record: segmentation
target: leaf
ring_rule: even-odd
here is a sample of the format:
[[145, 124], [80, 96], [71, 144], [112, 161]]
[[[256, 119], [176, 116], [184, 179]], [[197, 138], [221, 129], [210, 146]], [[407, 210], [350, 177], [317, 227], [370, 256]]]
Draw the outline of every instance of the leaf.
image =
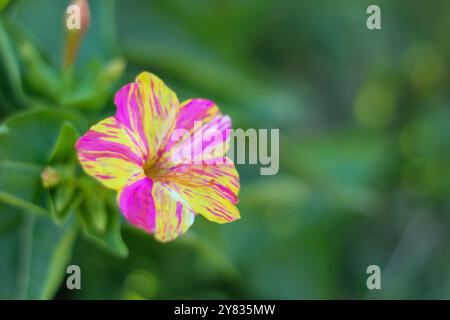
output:
[[103, 248], [121, 257], [128, 257], [128, 249], [122, 238], [121, 231], [121, 225], [119, 213], [115, 210], [108, 209], [106, 213], [107, 217], [107, 225], [105, 231], [101, 233], [92, 228], [92, 224], [90, 225], [86, 224], [87, 219], [87, 215], [93, 212], [83, 211], [79, 211], [79, 216], [84, 223], [83, 225], [86, 237], [94, 243]]
[[74, 242], [76, 238], [77, 228], [72, 219], [61, 225], [56, 225], [49, 217], [32, 215], [4, 205], [0, 205], [0, 262], [0, 299], [48, 299], [54, 296], [65, 274], [65, 270], [70, 260]]
[[379, 135], [375, 136], [358, 131], [345, 131], [341, 132], [337, 131], [330, 135], [313, 138], [309, 140], [305, 138], [298, 151], [298, 158], [294, 159], [301, 159], [303, 164], [312, 172], [325, 176], [327, 180], [333, 179], [339, 182], [344, 181], [349, 184], [356, 185], [370, 185], [376, 183], [381, 176], [386, 173], [389, 163], [389, 159], [388, 154], [392, 152], [392, 144], [388, 135]]
[[76, 154], [74, 146], [79, 136], [77, 130], [73, 124], [69, 122], [65, 122], [61, 130], [58, 138], [49, 156], [49, 165], [59, 173], [61, 181], [56, 187], [49, 189], [48, 194], [48, 200], [52, 215], [58, 223], [63, 220], [68, 216], [70, 210], [80, 202], [75, 200], [76, 194]]
[[18, 46], [19, 52], [25, 67], [25, 73], [24, 77], [27, 83], [33, 90], [41, 95], [49, 98], [53, 101], [57, 101], [58, 97], [61, 93], [62, 89], [62, 82], [58, 73], [53, 67], [46, 62], [32, 43], [27, 40], [22, 40]]
[[0, 160], [0, 202], [7, 203], [14, 206], [31, 211], [35, 213], [45, 214], [46, 210], [36, 203], [35, 199], [36, 195], [35, 191], [40, 185], [40, 172], [42, 171], [42, 167], [35, 165], [5, 160]]
[[77, 196], [76, 191], [75, 181], [71, 182], [67, 182], [62, 184], [53, 190], [49, 190], [48, 195], [48, 199], [49, 205], [52, 215], [56, 222], [64, 221], [71, 211], [79, 205], [81, 196]]
[[[41, 174], [47, 164], [49, 151], [52, 150], [52, 157], [56, 160], [64, 161], [66, 157], [74, 156], [74, 151], [69, 151], [70, 146], [59, 140], [54, 148], [60, 130], [63, 135], [62, 139], [73, 139], [75, 134], [73, 125], [67, 124], [67, 120], [81, 121], [79, 117], [73, 113], [45, 109], [41, 110], [24, 112], [13, 117], [6, 121], [2, 128], [0, 136], [0, 202], [5, 202], [35, 212], [45, 211], [45, 199], [42, 187]], [[74, 167], [61, 168], [65, 176], [73, 175]], [[59, 130], [63, 124], [63, 129]], [[68, 144], [73, 143], [69, 140]]]
[[375, 136], [358, 130], [338, 130], [330, 134], [304, 138], [302, 142], [288, 143], [285, 149], [294, 155], [290, 157], [281, 155], [288, 169], [297, 174], [314, 186], [314, 191], [322, 191], [327, 195], [327, 199], [332, 202], [334, 207], [345, 208], [363, 213], [372, 212], [379, 207], [380, 196], [376, 190], [381, 181], [386, 178], [392, 165], [389, 155], [393, 153], [393, 145], [389, 136], [384, 134]]
[[117, 209], [106, 205], [107, 213], [107, 224], [105, 232], [102, 234], [101, 238], [95, 238], [100, 240], [100, 245], [104, 244], [104, 247], [111, 250], [116, 254], [121, 257], [127, 257], [129, 252], [127, 247], [122, 237], [121, 230], [121, 216]]
[[38, 164], [42, 165], [47, 163], [49, 151], [52, 150], [59, 135], [62, 125], [68, 121], [78, 125], [84, 125], [84, 120], [79, 114], [72, 111], [64, 110], [41, 109], [23, 112], [8, 119], [4, 124], [6, 128], [7, 132], [0, 135], [0, 160], [5, 159], [28, 163]]
[[72, 226], [60, 240], [58, 244], [55, 248], [49, 269], [47, 273], [49, 275], [46, 282], [42, 289], [41, 294], [42, 299], [49, 299], [53, 298], [56, 292], [64, 278], [67, 267], [71, 259], [72, 252], [73, 246], [77, 236], [78, 232], [78, 227]]
[[81, 208], [82, 212], [80, 214], [85, 227], [88, 232], [92, 234], [102, 234], [106, 231], [106, 227], [108, 222], [108, 218], [106, 210], [106, 202], [104, 197], [98, 195], [94, 196], [91, 194], [85, 194]]
[[85, 179], [83, 184], [83, 199], [77, 211], [78, 216], [80, 219], [86, 236], [96, 244], [122, 257], [128, 256], [128, 250], [121, 236], [121, 224], [120, 215], [116, 207], [111, 204], [110, 196], [111, 192], [103, 188], [99, 188], [95, 181], [89, 179]]
[[[10, 221], [15, 221], [14, 227], [0, 229], [0, 256], [2, 263], [0, 267], [1, 278], [5, 288], [0, 290], [0, 297], [4, 298], [29, 299], [39, 299], [52, 297], [57, 289], [60, 281], [64, 275], [63, 267], [68, 263], [76, 233], [73, 219], [68, 219], [65, 223], [58, 225], [47, 217], [47, 210], [42, 207], [42, 197], [43, 193], [40, 175], [47, 162], [49, 153], [56, 141], [62, 125], [66, 120], [79, 120], [75, 114], [44, 109], [35, 111], [25, 112], [7, 120], [0, 135], [0, 202], [7, 203], [13, 207], [7, 206], [0, 203], [0, 216], [9, 216]], [[31, 210], [32, 211], [44, 214], [40, 216], [30, 214]]]
[[[0, 19], [0, 73], [3, 75], [0, 79], [0, 83], [2, 83], [0, 91], [7, 94], [12, 93], [12, 98], [20, 104], [24, 102], [25, 99], [23, 91], [19, 64], [15, 56], [14, 50], [7, 33], [6, 32], [3, 21]], [[1, 4], [0, 2], [0, 12], [1, 10]]]
[[11, 0], [0, 0], [0, 12], [4, 9], [5, 9], [8, 4], [10, 1]]
[[112, 89], [117, 80], [119, 80], [125, 67], [125, 62], [122, 58], [117, 58], [106, 62], [104, 65], [98, 64], [91, 64], [84, 69], [81, 75], [69, 90], [65, 90], [61, 96], [59, 103], [64, 107], [85, 109], [86, 110], [98, 110], [103, 107], [105, 103], [112, 93]]
[[33, 203], [26, 201], [23, 200], [10, 194], [4, 192], [0, 192], [0, 202], [1, 202], [14, 206], [18, 208], [21, 208], [29, 210], [29, 211], [41, 214], [45, 214], [46, 213], [45, 209], [35, 205]]
[[[70, 147], [77, 135], [73, 125], [66, 123], [68, 119], [79, 123], [80, 118], [74, 112], [66, 112], [44, 109], [20, 114], [8, 120], [3, 127], [3, 132], [0, 137], [0, 201], [18, 207], [11, 210], [20, 216], [21, 224], [5, 236], [8, 246], [1, 250], [16, 252], [18, 256], [9, 253], [7, 258], [12, 261], [6, 263], [16, 265], [17, 275], [12, 277], [15, 281], [7, 286], [7, 291], [1, 293], [7, 298], [32, 299], [51, 298], [57, 289], [64, 275], [63, 269], [70, 259], [71, 249], [77, 232], [74, 228], [73, 219], [69, 219], [58, 225], [47, 217], [47, 210], [43, 208], [45, 194], [42, 187], [41, 174], [49, 159], [55, 162], [73, 158], [74, 154]], [[57, 191], [64, 195], [57, 196], [57, 203], [63, 210], [67, 207], [60, 204], [62, 198], [67, 197], [67, 192], [63, 192], [65, 186]], [[42, 217], [30, 215], [30, 211], [43, 213]], [[26, 209], [26, 213], [20, 213], [17, 208], [22, 208]], [[2, 208], [8, 208], [2, 204]]]

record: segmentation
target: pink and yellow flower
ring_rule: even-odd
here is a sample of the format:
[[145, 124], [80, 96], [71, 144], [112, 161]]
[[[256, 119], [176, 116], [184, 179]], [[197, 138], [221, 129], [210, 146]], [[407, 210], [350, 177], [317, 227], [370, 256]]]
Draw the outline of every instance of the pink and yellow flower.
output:
[[[221, 114], [217, 106], [211, 101], [202, 99], [191, 99], [180, 104], [175, 93], [165, 85], [163, 81], [153, 74], [145, 72], [139, 75], [136, 80], [120, 89], [115, 96], [116, 115], [105, 119], [92, 127], [76, 144], [79, 159], [85, 171], [96, 178], [107, 187], [118, 191], [118, 204], [123, 214], [130, 223], [154, 235], [159, 241], [169, 241], [186, 232], [193, 222], [196, 214], [200, 214], [209, 220], [219, 223], [230, 222], [240, 218], [239, 212], [235, 205], [238, 201], [239, 177], [234, 165], [225, 155], [228, 148], [229, 137], [228, 133], [231, 128], [231, 121], [229, 117]], [[224, 138], [210, 141], [207, 149], [217, 151], [205, 153], [206, 145], [202, 141], [202, 148], [193, 148], [198, 122], [203, 124], [203, 134], [208, 135], [208, 131], [218, 130]], [[192, 154], [194, 159], [201, 158], [201, 162], [187, 163], [180, 163], [173, 161], [173, 154], [184, 149], [193, 152], [201, 151], [201, 155]], [[177, 129], [189, 132], [192, 138], [175, 140], [171, 139], [172, 132]]]

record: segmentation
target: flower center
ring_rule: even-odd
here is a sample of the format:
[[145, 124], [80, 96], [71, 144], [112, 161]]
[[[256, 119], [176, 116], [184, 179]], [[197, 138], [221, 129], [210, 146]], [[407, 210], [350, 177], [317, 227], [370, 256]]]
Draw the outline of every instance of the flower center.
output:
[[158, 173], [158, 171], [154, 163], [146, 163], [144, 167], [144, 171], [145, 175], [149, 178], [154, 179], [157, 177]]

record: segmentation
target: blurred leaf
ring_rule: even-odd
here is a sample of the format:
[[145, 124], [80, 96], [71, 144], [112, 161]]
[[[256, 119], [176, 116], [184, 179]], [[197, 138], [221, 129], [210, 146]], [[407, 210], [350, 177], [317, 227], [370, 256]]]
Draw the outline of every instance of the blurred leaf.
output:
[[2, 76], [0, 79], [0, 91], [1, 95], [6, 97], [10, 95], [13, 100], [19, 104], [24, 103], [24, 96], [22, 86], [20, 70], [19, 64], [16, 58], [16, 56], [8, 35], [5, 30], [4, 23], [0, 17], [0, 72]]
[[279, 155], [287, 167], [302, 178], [312, 182], [325, 184], [336, 183], [342, 186], [346, 185], [353, 186], [373, 186], [381, 182], [388, 173], [392, 164], [393, 145], [390, 135], [370, 134], [356, 130], [343, 130], [315, 136], [305, 136], [300, 142], [285, 140], [286, 146], [281, 150], [287, 150], [289, 154]]
[[64, 123], [58, 138], [52, 151], [49, 158], [49, 164], [60, 163], [64, 163], [66, 164], [72, 161], [76, 160], [75, 144], [79, 137], [78, 132], [76, 128], [72, 123], [68, 122], [64, 122]]
[[5, 128], [7, 132], [0, 135], [0, 159], [7, 159], [15, 161], [38, 164], [43, 164], [47, 163], [48, 156], [52, 149], [59, 135], [61, 127], [66, 121], [70, 121], [80, 126], [84, 124], [84, 119], [78, 114], [72, 111], [64, 110], [41, 109], [23, 112], [8, 119], [4, 124]]
[[79, 211], [79, 215], [84, 222], [84, 226], [85, 234], [92, 242], [109, 251], [121, 257], [128, 257], [128, 249], [126, 245], [123, 241], [121, 233], [121, 222], [119, 213], [115, 210], [110, 209], [106, 212], [107, 216], [107, 224], [104, 232], [101, 233], [92, 229], [92, 225], [88, 226], [86, 222], [88, 219], [85, 215], [93, 213], [82, 208], [83, 211]]
[[6, 7], [10, 1], [11, 0], [0, 0], [0, 13], [5, 7], [6, 9]]
[[[108, 216], [106, 210], [106, 203], [105, 198], [97, 194], [98, 195], [94, 197], [85, 193], [85, 195], [81, 208], [80, 214], [82, 218], [83, 224], [86, 229], [89, 233], [96, 234], [103, 234], [105, 233], [108, 220]], [[89, 192], [93, 192], [92, 188]]]
[[[57, 140], [61, 126], [68, 120], [72, 120], [79, 121], [79, 117], [73, 113], [67, 112], [47, 110], [39, 110], [37, 111], [29, 111], [16, 115], [5, 122], [0, 138], [0, 189], [1, 195], [0, 200], [19, 207], [28, 209], [35, 212], [42, 212], [44, 204], [41, 176], [47, 162], [48, 156]], [[63, 153], [63, 148], [68, 148], [62, 142], [58, 142], [55, 153], [55, 159]], [[69, 132], [73, 129], [64, 129], [64, 132]], [[65, 136], [70, 133], [64, 133]]]
[[77, 189], [77, 178], [75, 174], [76, 169], [73, 164], [68, 166], [59, 166], [55, 168], [61, 175], [61, 180], [56, 186], [52, 187], [47, 190], [47, 206], [50, 210], [55, 221], [60, 222], [64, 220], [69, 214], [77, 208], [80, 203], [81, 198], [82, 198]]
[[391, 156], [393, 152], [393, 145], [388, 135], [374, 134], [366, 134], [350, 130], [321, 136], [305, 137], [301, 143], [296, 142], [292, 148], [294, 156], [281, 156], [289, 168], [313, 185], [318, 190], [323, 191], [336, 207], [342, 207], [366, 213], [371, 212], [379, 206], [379, 196], [376, 191], [383, 180], [389, 174], [393, 164]]
[[34, 48], [33, 44], [24, 39], [19, 45], [19, 52], [22, 58], [25, 68], [25, 78], [27, 82], [34, 91], [40, 95], [50, 98], [53, 101], [57, 101], [63, 88], [60, 74], [40, 56], [38, 50]]
[[79, 196], [76, 200], [76, 175], [77, 160], [75, 149], [75, 144], [79, 136], [77, 130], [74, 125], [68, 122], [65, 122], [62, 128], [59, 136], [54, 146], [49, 158], [49, 163], [52, 167], [60, 175], [60, 181], [57, 186], [49, 190], [49, 200], [52, 214], [57, 221], [60, 221], [66, 218], [72, 208], [79, 203]]
[[305, 199], [311, 191], [309, 189], [307, 185], [291, 176], [274, 176], [276, 177], [267, 178], [263, 184], [258, 180], [252, 183], [248, 183], [242, 191], [241, 196], [242, 200], [241, 203], [250, 203], [261, 208], [267, 208], [267, 206], [275, 204], [280, 204], [293, 206], [297, 205]]
[[121, 224], [120, 215], [109, 197], [111, 195], [110, 191], [99, 187], [97, 183], [89, 178], [84, 178], [82, 185], [82, 191], [83, 197], [80, 205], [77, 211], [78, 216], [82, 223], [83, 229], [87, 237], [95, 243], [106, 249], [111, 251], [119, 256], [124, 257], [128, 255], [128, 250], [122, 239], [121, 232]]
[[42, 170], [41, 166], [5, 160], [0, 160], [0, 202], [8, 203], [10, 205], [29, 210], [36, 213], [45, 214], [46, 210], [36, 203], [36, 197], [35, 190], [40, 187], [40, 174]]
[[53, 189], [49, 191], [49, 199], [50, 205], [49, 205], [52, 215], [57, 222], [61, 222], [79, 205], [80, 201], [80, 197], [76, 195], [76, 190], [75, 181], [67, 181]]
[[59, 103], [66, 107], [77, 108], [89, 110], [98, 110], [102, 108], [112, 92], [112, 88], [116, 81], [121, 77], [125, 67], [125, 60], [118, 58], [108, 61], [104, 64], [92, 63], [86, 67], [84, 71], [80, 75], [80, 79], [76, 78], [71, 85], [64, 90], [63, 93], [59, 99]]
[[62, 225], [57, 226], [48, 218], [44, 216], [40, 217], [26, 213], [21, 213], [15, 209], [0, 205], [1, 218], [10, 220], [9, 227], [0, 229], [0, 257], [2, 262], [0, 266], [0, 299], [45, 299], [52, 298], [64, 277], [66, 268], [70, 260], [72, 249], [76, 235], [76, 228], [72, 220]]

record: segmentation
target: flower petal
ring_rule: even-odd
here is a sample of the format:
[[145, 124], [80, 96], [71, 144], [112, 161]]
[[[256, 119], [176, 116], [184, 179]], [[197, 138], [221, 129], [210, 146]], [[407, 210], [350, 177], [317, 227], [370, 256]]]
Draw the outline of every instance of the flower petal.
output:
[[177, 119], [174, 130], [171, 134], [170, 138], [161, 155], [157, 165], [163, 168], [169, 168], [181, 163], [188, 164], [214, 163], [214, 159], [223, 157], [227, 151], [229, 146], [229, 129], [231, 129], [231, 119], [227, 116], [221, 114], [217, 105], [211, 101], [203, 99], [192, 99], [182, 103]]
[[156, 76], [147, 72], [142, 72], [136, 79], [136, 81], [125, 86], [115, 95], [115, 102], [117, 109], [116, 118], [132, 131], [140, 137], [145, 147], [145, 158], [146, 162], [153, 162], [158, 156], [158, 150], [165, 145], [170, 133], [173, 129], [179, 108], [179, 102], [175, 93], [167, 87], [163, 81]]
[[155, 181], [152, 194], [155, 200], [156, 214], [156, 222], [155, 237], [161, 241], [167, 241], [175, 239], [179, 235], [185, 233], [192, 224], [194, 222], [195, 214], [190, 205], [181, 196], [181, 195], [168, 185], [162, 182]]
[[185, 233], [194, 221], [195, 213], [180, 195], [166, 184], [146, 177], [127, 186], [119, 193], [118, 200], [121, 210], [127, 219], [134, 225], [145, 230], [149, 233], [154, 233], [156, 239], [165, 242], [175, 239], [179, 235]]
[[153, 184], [153, 180], [145, 177], [127, 186], [119, 192], [118, 199], [119, 207], [124, 215], [130, 223], [150, 233], [153, 233], [155, 229], [155, 203], [152, 194]]
[[140, 148], [137, 142], [138, 138], [133, 133], [114, 118], [110, 117], [91, 127], [89, 131], [77, 141], [76, 147], [81, 165], [88, 174], [95, 177], [106, 186], [113, 189], [118, 190], [127, 184], [143, 176], [142, 162], [143, 156], [143, 152]]
[[201, 214], [209, 220], [219, 223], [224, 223], [233, 221], [240, 218], [239, 212], [235, 205], [238, 201], [239, 183], [239, 177], [238, 173], [230, 159], [223, 158], [223, 164], [197, 165], [181, 165], [172, 169], [170, 173], [165, 174], [161, 179], [180, 194], [181, 194], [195, 212]]

